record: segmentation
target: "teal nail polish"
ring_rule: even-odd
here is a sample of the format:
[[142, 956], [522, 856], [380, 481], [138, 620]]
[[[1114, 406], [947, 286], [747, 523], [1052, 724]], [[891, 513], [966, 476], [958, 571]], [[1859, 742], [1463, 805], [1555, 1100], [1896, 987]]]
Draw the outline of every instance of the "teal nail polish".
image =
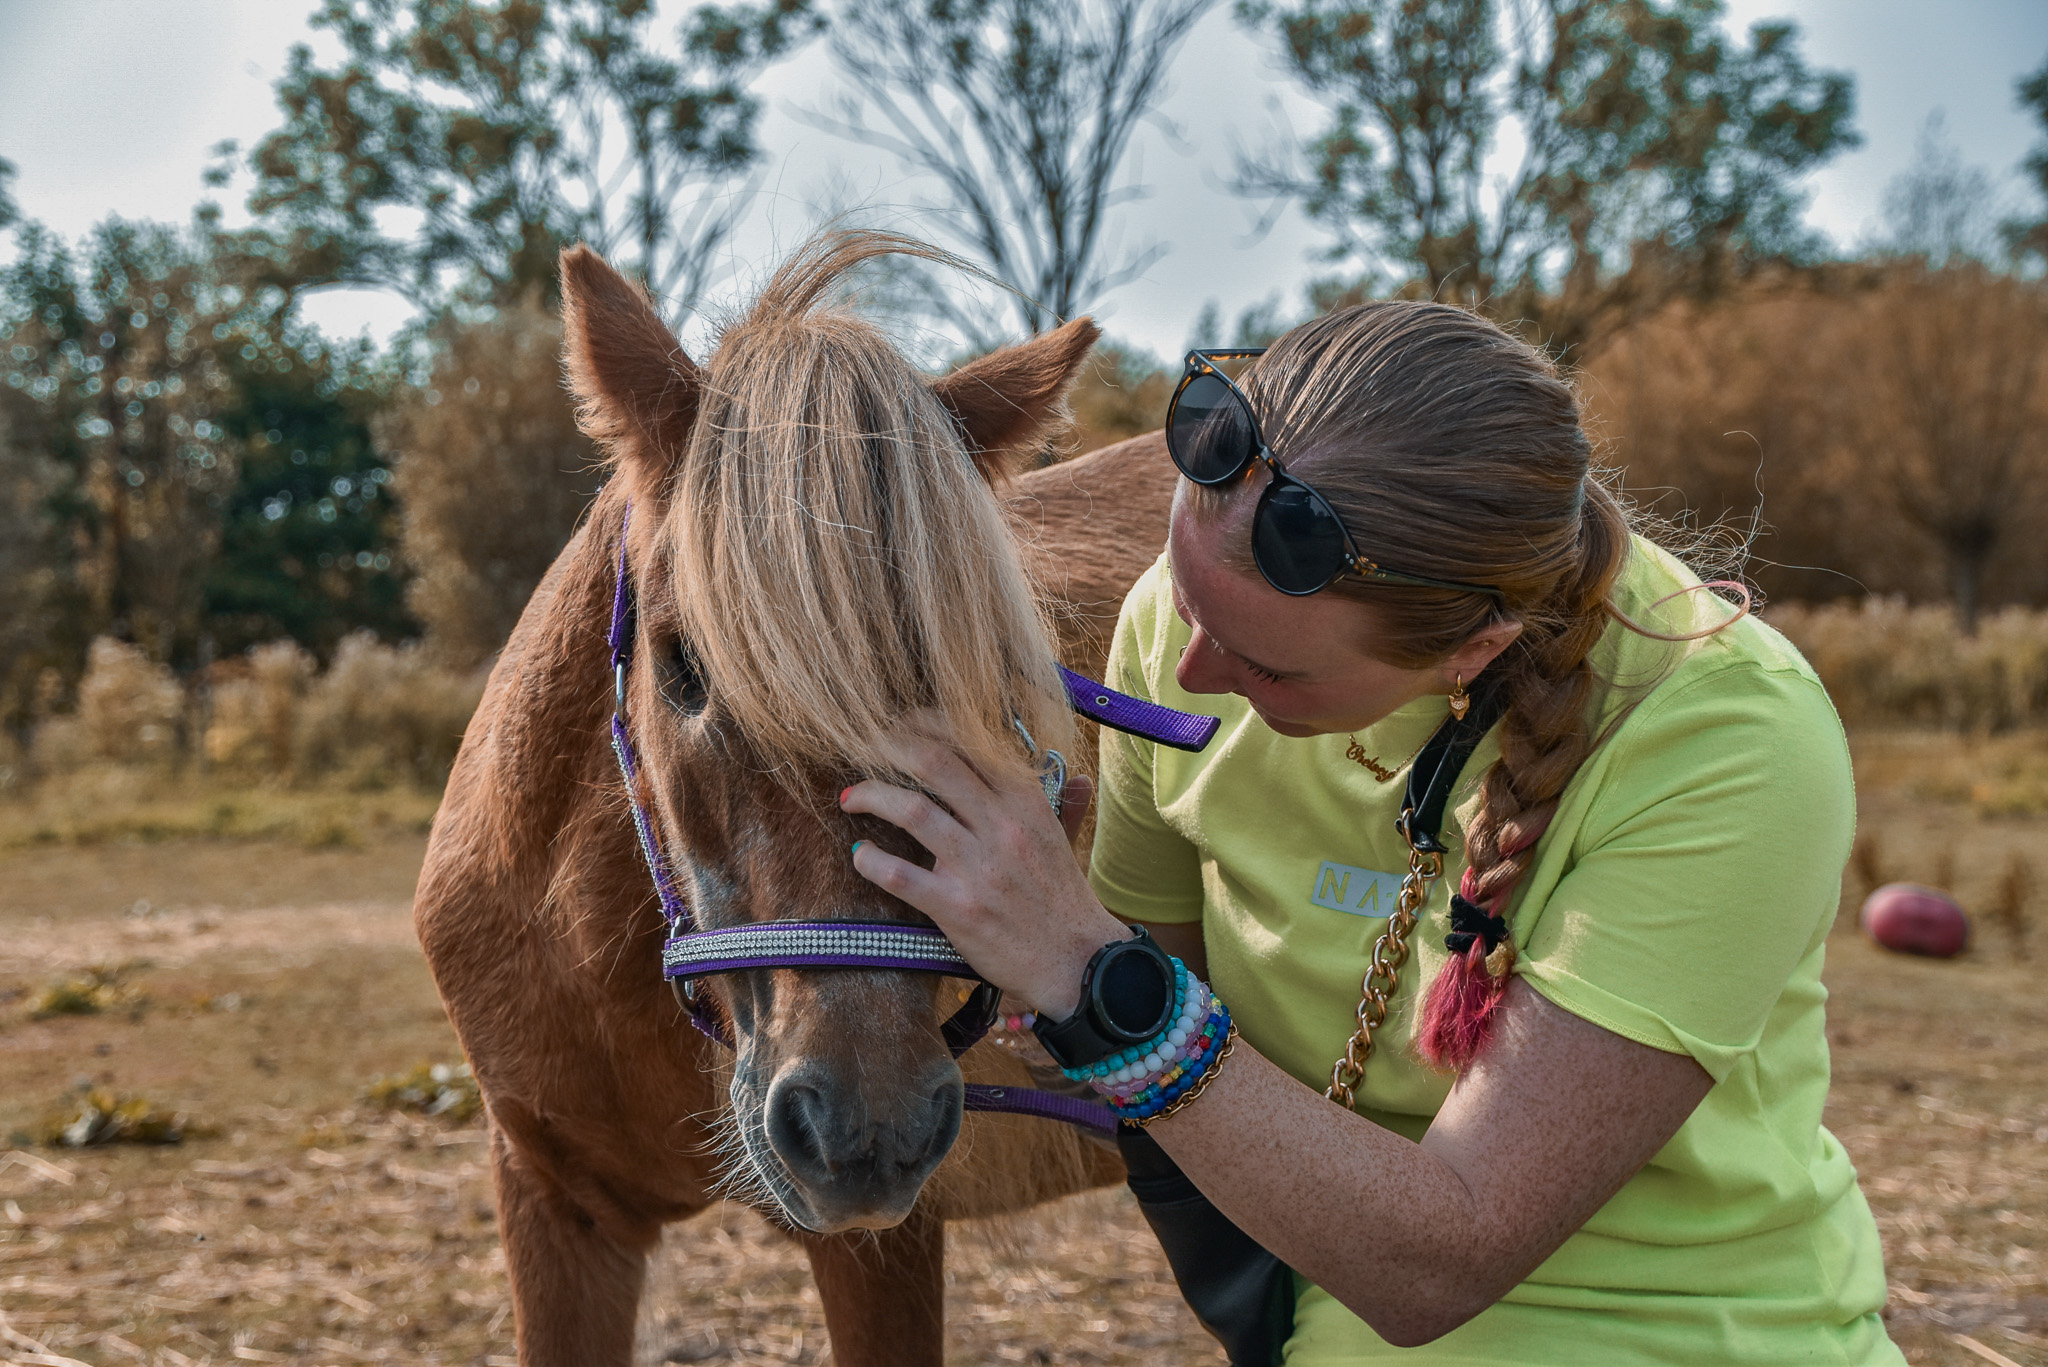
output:
[[864, 840], [860, 840], [853, 843], [852, 847], [852, 852], [856, 853], [867, 842]]

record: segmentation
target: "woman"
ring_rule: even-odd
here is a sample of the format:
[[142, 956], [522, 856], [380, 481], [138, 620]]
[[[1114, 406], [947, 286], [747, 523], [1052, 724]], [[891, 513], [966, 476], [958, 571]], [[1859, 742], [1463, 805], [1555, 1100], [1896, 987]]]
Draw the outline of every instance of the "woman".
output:
[[[1221, 714], [1215, 743], [1189, 755], [1105, 731], [1093, 866], [1084, 881], [1034, 785], [973, 774], [934, 740], [906, 739], [903, 766], [944, 802], [873, 779], [847, 790], [842, 805], [898, 824], [934, 854], [930, 871], [863, 844], [853, 854], [859, 872], [932, 917], [980, 971], [1037, 1010], [1042, 1030], [1087, 1032], [1108, 947], [1141, 925], [1214, 990], [1183, 983], [1208, 1026], [1076, 1067], [1110, 1089], [1223, 1213], [1296, 1272], [1291, 1365], [1370, 1362], [1424, 1344], [1413, 1360], [1454, 1363], [1898, 1363], [1878, 1315], [1886, 1293], [1877, 1234], [1844, 1151], [1819, 1123], [1829, 1080], [1820, 967], [1854, 823], [1849, 757], [1829, 700], [1797, 651], [1639, 535], [1593, 471], [1575, 396], [1542, 356], [1474, 315], [1439, 305], [1391, 301], [1347, 310], [1298, 327], [1252, 363], [1236, 391], [1193, 356], [1168, 436], [1181, 473], [1166, 553], [1124, 602], [1110, 680], [1165, 705]], [[1356, 1038], [1361, 975], [1415, 854], [1396, 828], [1413, 754], [1474, 699], [1506, 712], [1463, 767], [1442, 824], [1443, 876], [1414, 884], [1428, 895], [1368, 1053]]]

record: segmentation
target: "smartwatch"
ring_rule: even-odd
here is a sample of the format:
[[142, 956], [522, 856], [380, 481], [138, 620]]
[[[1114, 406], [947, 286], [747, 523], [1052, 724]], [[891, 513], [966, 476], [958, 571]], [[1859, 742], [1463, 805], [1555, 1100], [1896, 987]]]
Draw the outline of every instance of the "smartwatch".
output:
[[1053, 1023], [1040, 1018], [1032, 1030], [1055, 1062], [1067, 1069], [1086, 1067], [1132, 1046], [1149, 1042], [1170, 1025], [1176, 1007], [1175, 994], [1177, 974], [1173, 960], [1142, 927], [1133, 925], [1134, 937], [1105, 945], [1092, 956], [1083, 972], [1079, 1004], [1071, 1016]]

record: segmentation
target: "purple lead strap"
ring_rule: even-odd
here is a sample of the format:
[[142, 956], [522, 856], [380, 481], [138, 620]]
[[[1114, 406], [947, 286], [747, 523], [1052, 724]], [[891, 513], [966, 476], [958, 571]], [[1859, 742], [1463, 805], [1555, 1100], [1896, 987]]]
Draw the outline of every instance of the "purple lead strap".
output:
[[968, 1083], [965, 1088], [964, 1110], [1024, 1115], [1057, 1120], [1094, 1130], [1104, 1136], [1114, 1136], [1119, 1118], [1106, 1104], [1058, 1093], [999, 1085]]
[[1199, 751], [1206, 747], [1220, 725], [1218, 717], [1187, 713], [1117, 691], [1061, 665], [1059, 671], [1073, 710], [1099, 724], [1181, 750]]

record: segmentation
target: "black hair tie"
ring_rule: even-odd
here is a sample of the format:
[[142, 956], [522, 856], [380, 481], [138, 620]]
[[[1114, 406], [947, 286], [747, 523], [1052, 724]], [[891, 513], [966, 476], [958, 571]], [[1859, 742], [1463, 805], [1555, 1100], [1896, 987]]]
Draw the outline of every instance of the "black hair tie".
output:
[[1454, 956], [1463, 956], [1476, 941], [1483, 940], [1486, 952], [1490, 954], [1508, 936], [1508, 925], [1503, 917], [1489, 914], [1480, 906], [1455, 892], [1450, 899], [1452, 932], [1444, 938], [1446, 947]]

